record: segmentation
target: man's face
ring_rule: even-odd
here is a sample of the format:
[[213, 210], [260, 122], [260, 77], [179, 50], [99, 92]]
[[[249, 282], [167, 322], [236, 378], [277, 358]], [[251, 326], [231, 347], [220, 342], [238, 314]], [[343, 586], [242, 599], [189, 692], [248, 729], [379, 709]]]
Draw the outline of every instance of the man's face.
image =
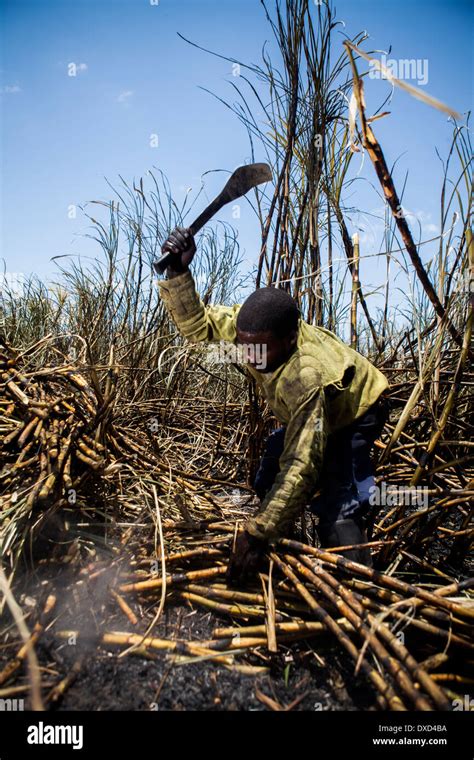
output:
[[297, 345], [297, 330], [293, 331], [287, 336], [283, 338], [276, 336], [271, 332], [246, 332], [237, 328], [237, 345], [246, 346], [246, 355], [251, 358], [246, 362], [256, 370], [264, 373], [273, 372], [288, 360]]

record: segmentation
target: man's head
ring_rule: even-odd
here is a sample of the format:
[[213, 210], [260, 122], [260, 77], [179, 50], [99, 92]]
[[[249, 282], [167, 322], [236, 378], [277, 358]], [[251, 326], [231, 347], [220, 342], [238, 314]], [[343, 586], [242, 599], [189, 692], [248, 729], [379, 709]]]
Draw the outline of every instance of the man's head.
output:
[[265, 360], [265, 366], [261, 366], [261, 362], [252, 360], [247, 363], [263, 372], [272, 372], [285, 363], [295, 349], [297, 343], [298, 323], [300, 313], [297, 305], [293, 298], [283, 290], [272, 287], [259, 288], [250, 295], [242, 305], [237, 317], [236, 329], [237, 335], [237, 343], [263, 348], [263, 352], [254, 351], [255, 356], [263, 356]]

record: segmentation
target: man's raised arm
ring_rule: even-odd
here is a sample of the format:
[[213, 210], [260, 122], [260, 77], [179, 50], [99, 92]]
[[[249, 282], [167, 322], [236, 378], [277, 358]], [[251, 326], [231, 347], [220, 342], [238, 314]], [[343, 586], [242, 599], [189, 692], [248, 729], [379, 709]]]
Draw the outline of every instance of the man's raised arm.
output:
[[240, 305], [228, 306], [205, 306], [196, 289], [194, 280], [188, 267], [197, 251], [194, 239], [189, 230], [177, 227], [171, 234], [162, 246], [162, 252], [174, 254], [172, 267], [168, 267], [166, 271], [167, 279], [159, 281], [160, 296], [181, 335], [191, 342], [226, 340], [233, 343], [236, 337], [235, 322]]

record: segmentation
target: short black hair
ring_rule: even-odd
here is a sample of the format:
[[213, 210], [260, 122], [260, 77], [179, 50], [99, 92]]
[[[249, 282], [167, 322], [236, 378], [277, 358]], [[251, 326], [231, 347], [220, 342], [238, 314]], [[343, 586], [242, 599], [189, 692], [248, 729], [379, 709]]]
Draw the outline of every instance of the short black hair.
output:
[[271, 286], [258, 289], [248, 297], [242, 305], [238, 313], [236, 325], [239, 330], [250, 333], [269, 332], [280, 338], [287, 337], [292, 330], [297, 330], [300, 312], [296, 302], [286, 291]]

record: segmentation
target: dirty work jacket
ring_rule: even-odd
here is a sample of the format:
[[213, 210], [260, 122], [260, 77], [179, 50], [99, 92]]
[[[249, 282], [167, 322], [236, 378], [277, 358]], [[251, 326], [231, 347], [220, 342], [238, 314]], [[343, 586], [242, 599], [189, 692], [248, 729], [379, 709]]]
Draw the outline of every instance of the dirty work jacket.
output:
[[[246, 364], [246, 369], [253, 376], [276, 417], [286, 428], [284, 450], [279, 460], [280, 469], [273, 486], [262, 502], [258, 514], [248, 520], [245, 527], [252, 535], [267, 539], [275, 538], [285, 533], [302, 508], [313, 495], [318, 483], [328, 434], [345, 427], [364, 414], [388, 386], [386, 377], [364, 357], [349, 347], [330, 331], [320, 327], [311, 326], [300, 318], [296, 349], [287, 362], [272, 373], [259, 372]], [[236, 321], [240, 306], [205, 306], [197, 292], [190, 270], [167, 280], [159, 281], [160, 296], [180, 333], [190, 342], [236, 342]]]

